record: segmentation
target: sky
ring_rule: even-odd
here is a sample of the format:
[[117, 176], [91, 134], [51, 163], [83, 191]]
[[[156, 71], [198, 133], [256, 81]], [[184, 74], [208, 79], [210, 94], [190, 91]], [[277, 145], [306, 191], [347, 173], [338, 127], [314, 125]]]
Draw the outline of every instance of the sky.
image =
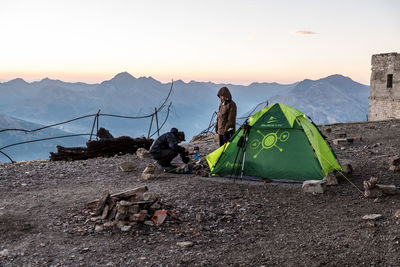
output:
[[396, 0], [263, 0], [146, 0], [1, 0], [0, 5], [0, 82], [22, 77], [27, 81], [41, 80], [46, 77], [65, 81], [95, 83], [110, 79], [118, 73], [126, 71], [136, 77], [150, 76], [162, 82], [181, 79], [187, 82], [193, 80], [247, 85], [253, 82], [267, 82], [290, 83], [308, 79], [318, 79], [334, 74], [342, 74], [364, 84], [369, 84], [372, 54], [400, 52], [400, 1]]

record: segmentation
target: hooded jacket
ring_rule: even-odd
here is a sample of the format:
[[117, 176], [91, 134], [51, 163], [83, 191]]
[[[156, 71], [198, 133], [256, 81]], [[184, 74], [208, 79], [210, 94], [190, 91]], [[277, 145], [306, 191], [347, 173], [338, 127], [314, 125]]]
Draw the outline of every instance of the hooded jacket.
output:
[[230, 132], [234, 133], [235, 132], [237, 108], [235, 103], [232, 99], [231, 93], [230, 92], [227, 87], [222, 87], [218, 92], [217, 97], [223, 96], [224, 97], [224, 101], [220, 103], [217, 119], [216, 123], [215, 128], [218, 134], [223, 135], [227, 133], [229, 128], [234, 129]]
[[183, 132], [178, 132], [177, 128], [172, 128], [170, 131], [161, 135], [155, 140], [150, 148], [150, 153], [155, 154], [159, 153], [163, 150], [168, 149], [170, 149], [180, 154], [184, 152], [185, 152], [185, 148], [181, 146], [178, 145], [178, 135]]

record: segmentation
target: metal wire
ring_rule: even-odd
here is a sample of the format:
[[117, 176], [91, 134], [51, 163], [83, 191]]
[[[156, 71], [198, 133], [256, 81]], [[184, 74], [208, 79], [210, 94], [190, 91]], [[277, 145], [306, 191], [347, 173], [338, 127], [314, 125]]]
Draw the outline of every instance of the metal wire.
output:
[[[82, 116], [65, 121], [53, 124], [30, 130], [26, 129], [11, 128], [5, 129], [0, 129], [0, 133], [10, 131], [19, 131], [27, 133], [32, 133], [53, 127], [69, 123], [75, 121], [90, 117], [95, 117], [92, 127], [92, 132], [89, 134], [75, 134], [44, 138], [32, 140], [10, 144], [6, 146], [0, 148], [0, 153], [4, 155], [12, 162], [14, 162], [11, 157], [1, 150], [14, 146], [30, 143], [48, 140], [88, 135], [88, 136], [92, 137], [95, 124], [96, 124], [98, 132], [99, 124], [99, 117], [102, 116], [114, 117], [128, 119], [138, 119], [153, 118], [164, 108], [173, 90], [173, 80], [172, 80], [170, 89], [167, 96], [159, 107], [155, 109], [154, 113], [148, 115], [140, 116], [126, 116], [118, 115], [114, 114], [100, 113], [100, 109], [96, 114], [91, 114]], [[166, 122], [169, 116], [170, 109], [172, 105], [171, 101], [167, 109], [167, 114], [161, 126], [157, 127], [156, 131], [151, 135], [148, 138], [153, 136], [155, 133], [159, 133], [162, 128]], [[152, 122], [148, 132], [151, 133]]]

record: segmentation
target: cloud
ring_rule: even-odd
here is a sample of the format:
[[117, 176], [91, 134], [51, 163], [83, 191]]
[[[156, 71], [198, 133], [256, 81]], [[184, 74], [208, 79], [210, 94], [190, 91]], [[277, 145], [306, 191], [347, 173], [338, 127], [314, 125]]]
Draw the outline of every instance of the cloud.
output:
[[292, 34], [297, 35], [308, 35], [317, 34], [316, 32], [305, 30], [301, 30], [293, 32], [292, 33]]

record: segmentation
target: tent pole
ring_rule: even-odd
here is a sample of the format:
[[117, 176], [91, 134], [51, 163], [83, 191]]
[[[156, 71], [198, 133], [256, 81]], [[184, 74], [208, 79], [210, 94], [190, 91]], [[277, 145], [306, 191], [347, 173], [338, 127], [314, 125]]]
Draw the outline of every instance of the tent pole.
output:
[[250, 131], [250, 127], [247, 123], [247, 119], [246, 121], [245, 128], [245, 140], [243, 148], [243, 155], [241, 171], [241, 178], [243, 178], [244, 168], [246, 153], [246, 147], [248, 139], [249, 131]]

